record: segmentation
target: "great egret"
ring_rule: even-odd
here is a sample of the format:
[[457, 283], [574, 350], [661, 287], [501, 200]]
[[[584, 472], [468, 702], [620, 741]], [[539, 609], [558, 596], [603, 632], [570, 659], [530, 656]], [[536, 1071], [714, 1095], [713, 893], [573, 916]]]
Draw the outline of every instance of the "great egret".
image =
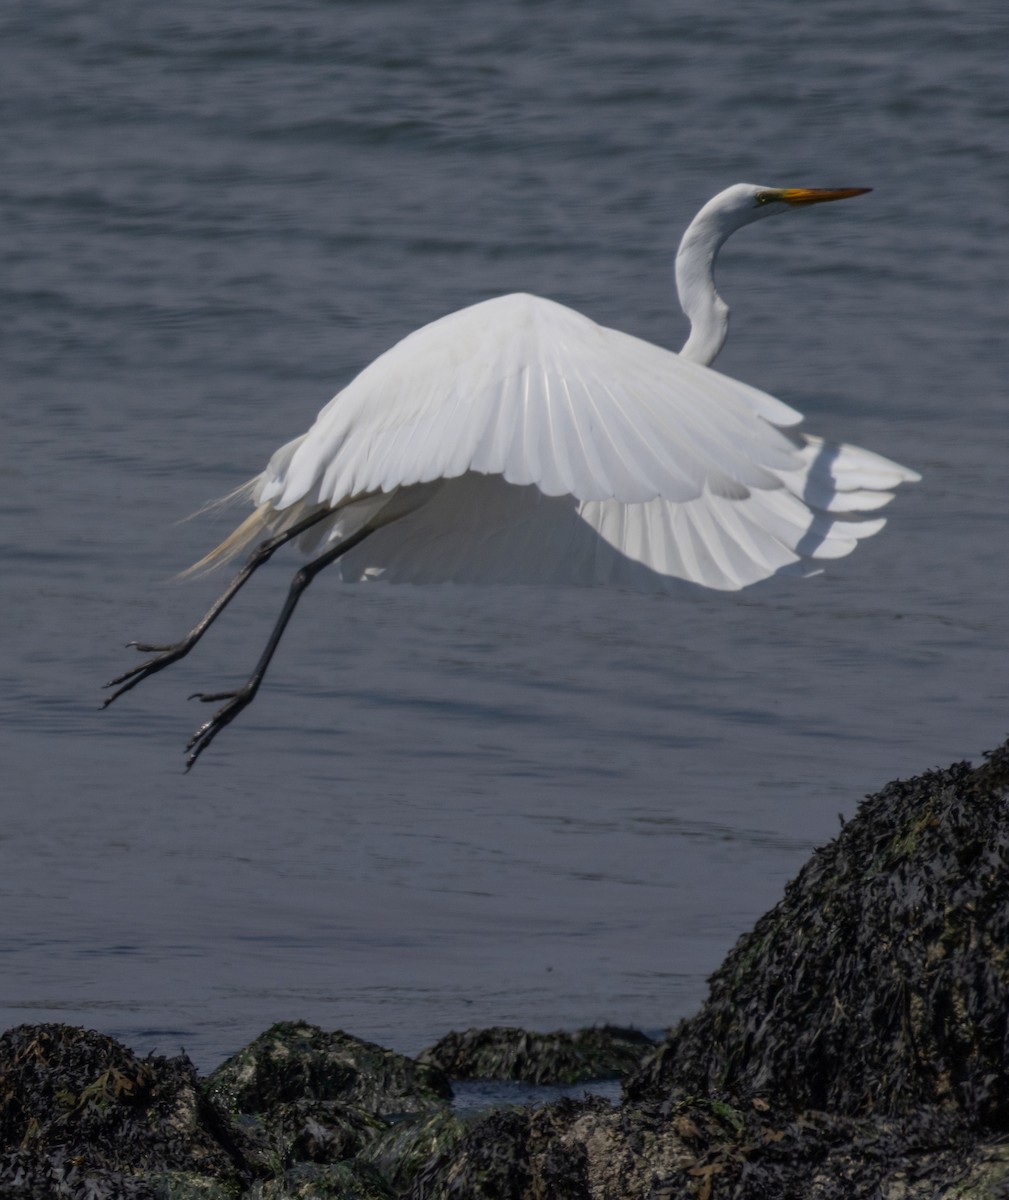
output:
[[735, 229], [772, 214], [862, 194], [870, 189], [782, 189], [738, 183], [709, 200], [686, 229], [676, 259], [676, 289], [692, 330], [679, 354], [603, 326], [559, 303], [527, 294], [506, 295], [467, 307], [413, 332], [369, 365], [321, 410], [311, 430], [275, 451], [265, 470], [237, 492], [252, 498], [255, 511], [192, 570], [215, 565], [260, 542], [246, 565], [201, 621], [178, 644], [133, 646], [158, 655], [112, 680], [106, 704], [189, 652], [250, 576], [283, 544], [301, 535], [304, 549], [325, 548], [298, 571], [260, 661], [245, 685], [235, 691], [196, 694], [203, 702], [227, 701], [187, 744], [187, 769], [254, 696], [301, 594], [319, 571], [336, 561], [347, 580], [510, 582], [621, 582], [648, 588], [676, 578], [719, 589], [738, 589], [802, 562], [844, 556], [885, 522], [848, 518], [886, 505], [896, 484], [920, 478], [916, 473], [872, 452], [793, 431], [802, 414], [769, 395], [709, 369], [727, 335], [729, 310], [714, 286], [716, 252]]

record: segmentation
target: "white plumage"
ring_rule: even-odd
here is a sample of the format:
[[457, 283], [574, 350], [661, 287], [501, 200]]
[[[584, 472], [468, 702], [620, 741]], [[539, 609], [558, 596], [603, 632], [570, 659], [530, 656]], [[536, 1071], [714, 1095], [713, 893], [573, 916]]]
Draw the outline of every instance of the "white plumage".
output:
[[340, 561], [343, 577], [351, 580], [590, 583], [616, 581], [652, 588], [673, 577], [720, 589], [739, 589], [807, 558], [837, 558], [883, 526], [882, 519], [854, 522], [825, 515], [875, 510], [891, 499], [893, 486], [916, 475], [876, 454], [791, 433], [802, 415], [771, 396], [665, 349], [607, 327], [550, 300], [518, 293], [493, 299], [441, 318], [404, 339], [373, 362], [324, 408], [307, 434], [279, 449], [251, 490], [264, 522], [248, 539], [284, 530], [320, 505], [333, 517], [305, 537], [307, 546], [346, 536], [376, 519], [410, 509]]
[[525, 294], [505, 295], [453, 313], [414, 332], [371, 363], [322, 409], [311, 429], [275, 452], [264, 472], [244, 487], [256, 510], [196, 567], [210, 566], [262, 543], [227, 591], [188, 636], [159, 655], [112, 681], [114, 698], [188, 652], [258, 566], [295, 536], [319, 555], [300, 571], [258, 666], [243, 689], [200, 697], [229, 700], [191, 739], [189, 764], [253, 697], [302, 591], [318, 571], [335, 561], [345, 579], [432, 582], [622, 583], [651, 590], [681, 579], [712, 588], [735, 590], [806, 562], [842, 557], [884, 525], [882, 517], [861, 518], [888, 503], [898, 483], [919, 479], [917, 473], [858, 446], [832, 445], [797, 429], [802, 415], [771, 396], [710, 368], [727, 335], [729, 310], [714, 287], [713, 260], [731, 231], [772, 213], [859, 194], [867, 189], [771, 189], [740, 183], [707, 203], [685, 232], [676, 260], [677, 288], [692, 331], [680, 354], [603, 326], [553, 301]]

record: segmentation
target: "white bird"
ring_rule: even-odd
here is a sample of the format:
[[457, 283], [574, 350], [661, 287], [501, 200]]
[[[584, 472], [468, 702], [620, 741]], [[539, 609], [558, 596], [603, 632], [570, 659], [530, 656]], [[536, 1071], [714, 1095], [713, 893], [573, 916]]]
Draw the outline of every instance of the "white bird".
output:
[[275, 451], [265, 470], [239, 490], [256, 505], [250, 517], [191, 570], [215, 565], [261, 543], [228, 589], [187, 636], [172, 646], [133, 645], [159, 654], [113, 680], [106, 705], [150, 675], [187, 654], [251, 574], [283, 544], [301, 535], [303, 548], [323, 551], [298, 571], [262, 657], [246, 684], [233, 692], [196, 694], [202, 701], [227, 701], [188, 743], [187, 770], [218, 733], [253, 699], [300, 595], [319, 571], [336, 561], [345, 580], [586, 583], [615, 582], [648, 588], [679, 579], [718, 589], [738, 589], [810, 560], [841, 557], [884, 525], [883, 518], [851, 519], [886, 505], [895, 486], [921, 476], [875, 453], [796, 431], [802, 415], [774, 397], [710, 369], [727, 336], [729, 310], [714, 286], [714, 257], [732, 231], [768, 215], [862, 194], [870, 189], [780, 189], [737, 183], [703, 206], [683, 235], [674, 267], [680, 303], [692, 326], [679, 354], [607, 327], [551, 300], [527, 294], [506, 295], [461, 309], [412, 333], [372, 362], [322, 409], [309, 431]]

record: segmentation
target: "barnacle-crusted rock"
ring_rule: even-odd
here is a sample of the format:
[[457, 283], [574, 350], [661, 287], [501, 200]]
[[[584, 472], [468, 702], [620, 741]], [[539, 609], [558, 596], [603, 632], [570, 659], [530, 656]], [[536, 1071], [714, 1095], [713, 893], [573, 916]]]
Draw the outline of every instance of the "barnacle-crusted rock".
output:
[[454, 1079], [513, 1080], [534, 1084], [571, 1084], [594, 1079], [619, 1078], [638, 1066], [643, 1056], [655, 1045], [647, 1036], [636, 1030], [605, 1026], [579, 1030], [573, 1033], [559, 1032], [544, 1034], [506, 1027], [492, 1027], [448, 1034], [418, 1056], [418, 1061], [436, 1065]]
[[251, 1171], [240, 1149], [240, 1138], [230, 1120], [203, 1096], [194, 1067], [187, 1058], [139, 1057], [110, 1037], [57, 1024], [22, 1025], [0, 1035], [0, 1188], [6, 1196], [163, 1196], [166, 1188], [140, 1176], [200, 1177], [220, 1192], [235, 1194], [250, 1181]]
[[700, 1094], [746, 1098], [765, 1096], [798, 1109], [821, 1109], [837, 1114], [897, 1114], [931, 1106], [998, 1130], [1009, 1128], [1009, 749], [1005, 745], [976, 770], [964, 763], [891, 784], [865, 801], [837, 838], [816, 854], [786, 890], [784, 899], [741, 939], [711, 980], [710, 995], [699, 1014], [682, 1025], [627, 1084], [628, 1098], [661, 1098]]
[[428, 1111], [450, 1101], [452, 1093], [448, 1080], [442, 1071], [339, 1031], [328, 1032], [304, 1022], [277, 1023], [220, 1066], [208, 1077], [206, 1093], [232, 1112], [265, 1114], [280, 1104], [303, 1101], [339, 1101], [378, 1116]]

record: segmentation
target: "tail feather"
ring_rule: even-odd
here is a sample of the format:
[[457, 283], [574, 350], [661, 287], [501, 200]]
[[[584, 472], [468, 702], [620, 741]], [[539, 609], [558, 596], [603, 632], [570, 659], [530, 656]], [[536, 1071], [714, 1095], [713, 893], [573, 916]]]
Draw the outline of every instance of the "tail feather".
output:
[[274, 520], [276, 512], [271, 505], [264, 503], [255, 509], [231, 534], [199, 560], [180, 573], [177, 578], [186, 578], [198, 573], [203, 573], [232, 560], [250, 545], [260, 540], [269, 532], [273, 532]]

